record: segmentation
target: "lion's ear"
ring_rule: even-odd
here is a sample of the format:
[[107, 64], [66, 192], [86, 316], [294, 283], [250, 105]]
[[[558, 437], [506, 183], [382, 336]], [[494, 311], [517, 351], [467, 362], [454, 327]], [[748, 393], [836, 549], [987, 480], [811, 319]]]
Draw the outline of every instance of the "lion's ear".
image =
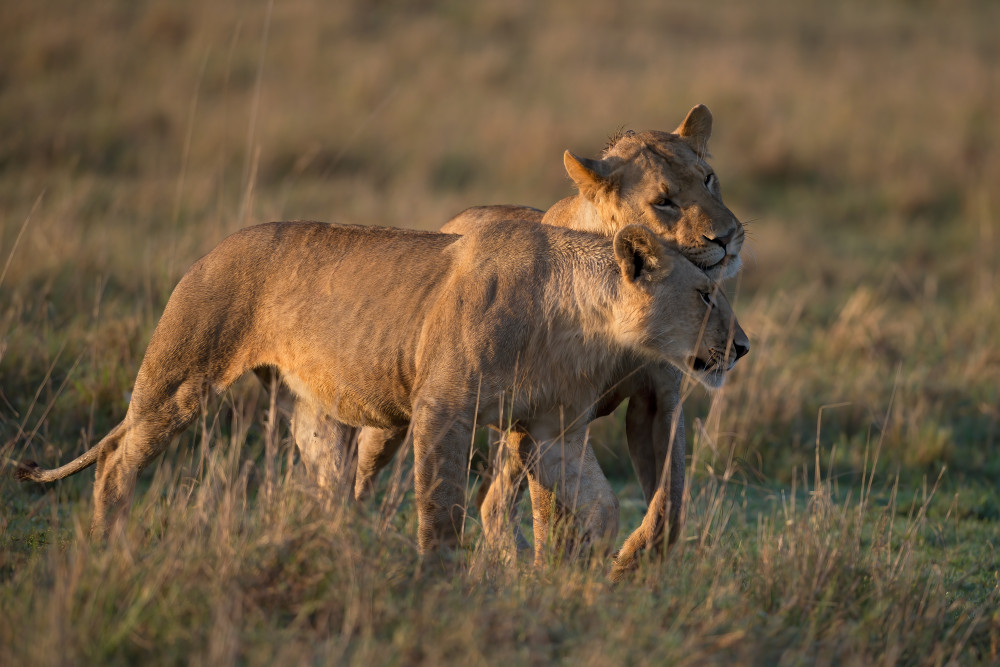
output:
[[672, 258], [665, 253], [662, 243], [651, 230], [642, 225], [628, 225], [615, 234], [613, 244], [615, 256], [621, 270], [623, 278], [628, 282], [632, 282], [653, 277], [665, 277], [672, 269]]
[[564, 165], [567, 172], [576, 185], [581, 194], [592, 200], [597, 196], [618, 188], [618, 182], [614, 176], [612, 166], [606, 161], [577, 157], [567, 149], [564, 153]]
[[707, 156], [707, 145], [711, 136], [713, 119], [712, 114], [706, 106], [699, 104], [691, 109], [684, 120], [673, 133], [679, 136], [686, 141], [699, 156]]

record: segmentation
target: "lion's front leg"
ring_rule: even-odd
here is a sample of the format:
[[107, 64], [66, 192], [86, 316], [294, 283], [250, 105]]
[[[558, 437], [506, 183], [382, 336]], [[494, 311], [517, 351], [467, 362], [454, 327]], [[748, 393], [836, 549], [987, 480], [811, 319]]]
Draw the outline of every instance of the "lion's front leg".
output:
[[637, 381], [631, 394], [626, 412], [626, 432], [629, 454], [646, 501], [649, 505], [658, 487], [665, 483], [683, 489], [683, 464], [680, 469], [681, 476], [680, 480], [675, 479], [672, 472], [669, 480], [663, 480], [664, 463], [668, 460], [676, 460], [678, 447], [682, 461], [684, 454], [684, 426], [680, 403], [680, 387], [683, 375], [678, 369], [666, 364], [648, 366]]
[[685, 463], [686, 449], [683, 414], [679, 398], [681, 375], [675, 368], [663, 365], [649, 369], [649, 383], [631, 397], [626, 417], [626, 428], [630, 454], [648, 504], [648, 509], [641, 524], [626, 540], [616, 557], [611, 578], [618, 581], [628, 571], [635, 568], [641, 551], [661, 549], [665, 537], [668, 546], [673, 544], [680, 534], [685, 478]]
[[414, 477], [418, 518], [418, 549], [423, 556], [458, 546], [464, 529], [466, 476], [468, 456], [472, 436], [471, 419], [466, 415], [443, 409], [425, 402], [414, 410], [411, 424], [414, 453]]
[[662, 548], [665, 529], [669, 523], [668, 543], [672, 544], [676, 539], [679, 528], [677, 520], [668, 518], [679, 514], [679, 501], [670, 500], [671, 493], [667, 488], [662, 487], [657, 490], [640, 526], [630, 534], [615, 557], [609, 579], [616, 582], [621, 580], [638, 567], [638, 562], [642, 553], [647, 550], [656, 551]]

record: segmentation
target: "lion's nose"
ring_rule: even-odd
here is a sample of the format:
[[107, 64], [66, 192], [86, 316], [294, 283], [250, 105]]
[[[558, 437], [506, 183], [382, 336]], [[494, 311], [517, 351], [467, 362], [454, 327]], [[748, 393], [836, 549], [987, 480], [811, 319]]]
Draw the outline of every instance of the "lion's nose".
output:
[[729, 242], [732, 240], [735, 233], [735, 229], [724, 235], [712, 237], [705, 235], [702, 237], [708, 242], [717, 244], [725, 250], [728, 246]]
[[734, 329], [732, 332], [733, 337], [732, 342], [732, 351], [735, 356], [733, 363], [748, 353], [750, 349], [749, 339], [738, 323], [734, 323]]

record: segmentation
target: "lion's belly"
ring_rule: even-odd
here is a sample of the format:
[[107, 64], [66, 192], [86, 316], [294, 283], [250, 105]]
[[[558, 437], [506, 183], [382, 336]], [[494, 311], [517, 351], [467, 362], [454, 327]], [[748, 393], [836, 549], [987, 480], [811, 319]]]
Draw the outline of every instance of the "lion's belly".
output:
[[378, 384], [331, 374], [321, 371], [306, 371], [289, 372], [285, 370], [284, 380], [297, 399], [319, 407], [327, 414], [343, 423], [358, 427], [367, 426], [388, 428], [406, 425], [410, 418], [409, 405], [394, 398], [390, 392], [380, 392]]

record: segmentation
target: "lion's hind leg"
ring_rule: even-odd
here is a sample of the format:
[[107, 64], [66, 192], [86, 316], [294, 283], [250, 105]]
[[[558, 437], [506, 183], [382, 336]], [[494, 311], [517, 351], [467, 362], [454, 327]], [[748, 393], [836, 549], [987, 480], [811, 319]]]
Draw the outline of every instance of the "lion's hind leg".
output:
[[190, 379], [164, 391], [158, 391], [145, 385], [141, 372], [125, 420], [109, 433], [99, 445], [94, 490], [94, 509], [91, 531], [93, 537], [106, 539], [113, 529], [119, 528], [127, 515], [138, 475], [148, 464], [165, 450], [175, 436], [186, 428], [197, 416], [206, 388], [201, 378]]
[[342, 491], [353, 496], [354, 481], [357, 468], [357, 429], [335, 419], [314, 403], [300, 399], [295, 404], [292, 422], [293, 437], [301, 460], [312, 483], [325, 492]]

